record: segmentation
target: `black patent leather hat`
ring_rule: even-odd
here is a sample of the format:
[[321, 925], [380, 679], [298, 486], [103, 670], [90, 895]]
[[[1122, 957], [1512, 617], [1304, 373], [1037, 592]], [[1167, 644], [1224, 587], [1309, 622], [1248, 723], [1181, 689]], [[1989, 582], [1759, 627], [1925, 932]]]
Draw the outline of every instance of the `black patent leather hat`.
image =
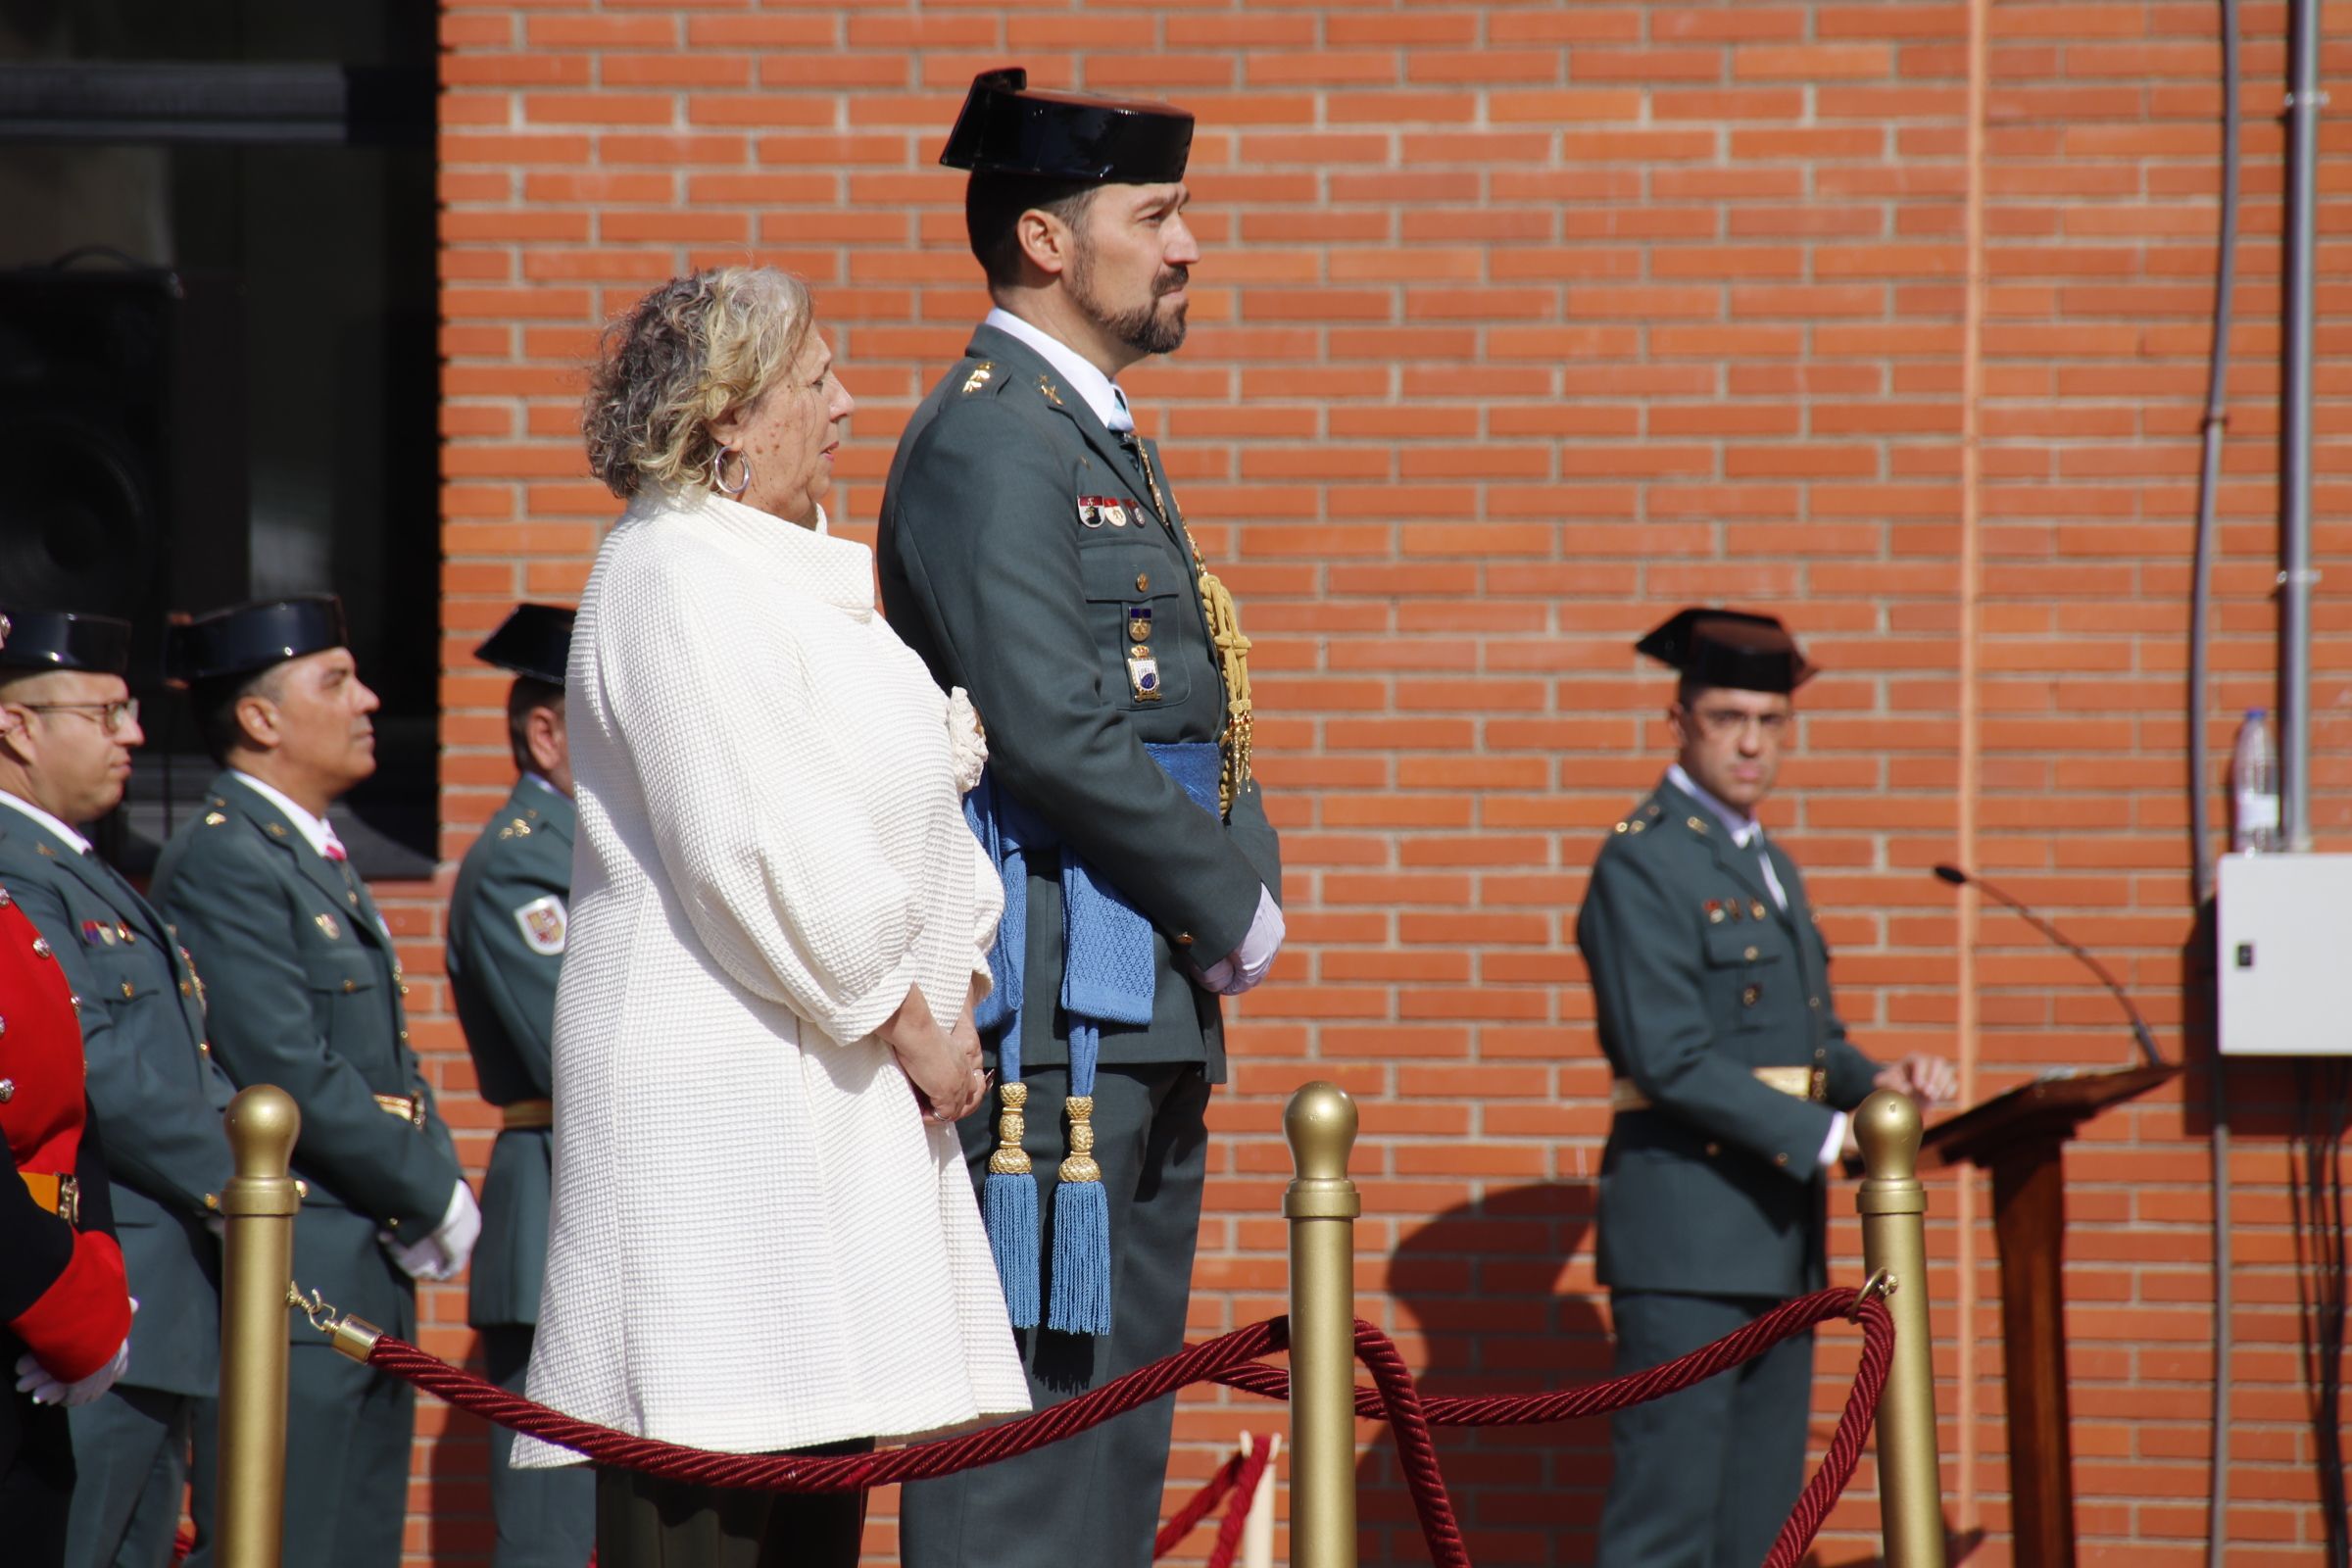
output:
[[1186, 169], [1195, 123], [1193, 114], [1163, 103], [1028, 89], [1025, 68], [1007, 68], [977, 74], [941, 156], [942, 166], [981, 172], [1001, 172], [1114, 183], [1154, 184], [1181, 180]]
[[1674, 668], [1703, 686], [1782, 694], [1791, 693], [1818, 672], [1819, 667], [1807, 661], [1782, 622], [1775, 617], [1711, 608], [1689, 608], [1680, 612], [1636, 643], [1637, 651]]
[[476, 660], [525, 677], [560, 687], [564, 685], [575, 612], [569, 608], [524, 602], [473, 652]]
[[0, 607], [0, 626], [6, 627], [0, 647], [0, 667], [30, 670], [74, 670], [121, 676], [127, 672], [131, 651], [132, 625], [117, 617], [68, 612]]
[[169, 627], [165, 651], [166, 678], [177, 685], [262, 670], [290, 659], [348, 645], [348, 631], [340, 599], [331, 595], [311, 595], [224, 608]]

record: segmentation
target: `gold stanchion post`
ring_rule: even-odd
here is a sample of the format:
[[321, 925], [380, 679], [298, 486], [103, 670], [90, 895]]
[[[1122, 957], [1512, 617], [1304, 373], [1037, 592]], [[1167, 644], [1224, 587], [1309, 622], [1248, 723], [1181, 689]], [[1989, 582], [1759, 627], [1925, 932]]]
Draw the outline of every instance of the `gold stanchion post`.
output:
[[236, 1094], [224, 1120], [236, 1171], [220, 1196], [225, 1221], [217, 1522], [220, 1568], [279, 1568], [282, 1548], [282, 1517], [290, 1333], [288, 1302], [298, 1187], [288, 1171], [302, 1118], [292, 1098], [274, 1086], [255, 1085]]
[[1867, 1172], [1855, 1200], [1862, 1219], [1865, 1270], [1888, 1276], [1887, 1305], [1895, 1328], [1893, 1358], [1877, 1420], [1885, 1559], [1889, 1568], [1945, 1568], [1945, 1535], [1941, 1505], [1925, 1241], [1926, 1191], [1917, 1174], [1922, 1126], [1919, 1110], [1908, 1097], [1882, 1090], [1869, 1097], [1854, 1114], [1854, 1130]]
[[1355, 1568], [1357, 1561], [1354, 1419], [1353, 1295], [1353, 1223], [1362, 1206], [1347, 1166], [1358, 1124], [1357, 1110], [1344, 1090], [1316, 1081], [1295, 1093], [1284, 1118], [1297, 1175], [1285, 1194], [1284, 1212], [1290, 1223], [1291, 1451], [1293, 1458], [1291, 1568]]

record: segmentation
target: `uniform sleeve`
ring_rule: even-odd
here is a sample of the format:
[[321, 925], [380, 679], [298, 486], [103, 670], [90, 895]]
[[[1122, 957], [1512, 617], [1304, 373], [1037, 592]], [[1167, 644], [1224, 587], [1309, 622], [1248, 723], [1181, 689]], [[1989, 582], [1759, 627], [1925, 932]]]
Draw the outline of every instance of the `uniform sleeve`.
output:
[[88, 1131], [87, 1106], [76, 1175], [83, 1190], [83, 1226], [79, 1231], [40, 1206], [12, 1169], [0, 1194], [0, 1320], [60, 1381], [74, 1382], [97, 1370], [113, 1356], [130, 1330], [130, 1313], [125, 1272], [105, 1196], [107, 1172]]
[[[797, 658], [749, 677], [725, 629], [739, 617], [790, 615], [789, 607], [740, 605], [719, 562], [684, 554], [637, 557], [604, 579], [595, 666], [610, 719], [631, 762], [663, 870], [702, 944], [740, 985], [795, 1012], [837, 1042], [862, 1041], [895, 1012], [913, 984], [918, 918], [914, 891], [892, 866], [858, 790], [874, 760], [858, 754], [856, 737], [830, 734], [812, 723], [810, 676]], [[941, 1001], [952, 1013], [961, 998]]]
[[1762, 1083], [1726, 1054], [1713, 1050], [1713, 1031], [1704, 1006], [1700, 943], [1682, 915], [1683, 901], [1671, 896], [1657, 867], [1635, 856], [1603, 853], [1593, 873], [1577, 927], [1603, 1028], [1618, 1048], [1619, 1065], [1655, 1108], [1756, 1154], [1797, 1180], [1811, 1180], [1834, 1114], [1828, 1107], [1792, 1098]]
[[473, 906], [464, 928], [462, 958], [467, 974], [475, 978], [539, 1099], [552, 1097], [551, 1040], [556, 992], [564, 955], [539, 952], [526, 939], [516, 911], [548, 897], [566, 903], [569, 889], [568, 858], [558, 868], [549, 856], [495, 855], [472, 893]]
[[954, 403], [924, 428], [904, 467], [887, 536], [934, 637], [985, 718], [996, 780], [1041, 816], [1165, 932], [1192, 934], [1195, 952], [1212, 961], [1234, 951], [1250, 927], [1264, 876], [1222, 823], [1198, 808], [1149, 756], [1118, 703], [1102, 689], [1102, 660], [1087, 625], [1070, 482], [1045, 438], [1000, 398], [992, 396]]
[[[1835, 988], [1827, 985], [1825, 977], [1824, 1001], [1827, 1011], [1827, 1075], [1826, 1096], [1829, 1103], [1842, 1110], [1852, 1110], [1876, 1089], [1875, 1079], [1882, 1065], [1852, 1045], [1840, 1016], [1836, 1012]], [[1825, 940], [1822, 949], [1826, 977], [1827, 948]]]
[[212, 988], [209, 1027], [216, 1056], [237, 1084], [274, 1083], [295, 1099], [303, 1119], [294, 1161], [349, 1206], [416, 1236], [440, 1225], [460, 1174], [444, 1128], [435, 1137], [382, 1111], [365, 1075], [335, 1053], [314, 1025], [312, 999], [290, 931], [287, 898], [271, 866], [242, 846], [225, 838], [233, 829], [206, 829], [219, 843], [199, 842], [178, 864], [165, 898], [165, 911]]
[[[106, 1155], [114, 1176], [162, 1202], [200, 1216], [209, 1214], [205, 1196], [219, 1194], [232, 1172], [233, 1160], [220, 1117], [201, 1096], [190, 1095], [187, 1084], [158, 1071], [154, 1058], [120, 1024], [63, 900], [50, 886], [21, 881], [11, 885], [18, 903], [48, 938], [72, 991], [85, 999], [80, 1014], [89, 1098], [110, 1134]], [[174, 997], [160, 1002], [174, 1026], [184, 1017]], [[196, 1042], [186, 1041], [183, 1048], [193, 1053]]]

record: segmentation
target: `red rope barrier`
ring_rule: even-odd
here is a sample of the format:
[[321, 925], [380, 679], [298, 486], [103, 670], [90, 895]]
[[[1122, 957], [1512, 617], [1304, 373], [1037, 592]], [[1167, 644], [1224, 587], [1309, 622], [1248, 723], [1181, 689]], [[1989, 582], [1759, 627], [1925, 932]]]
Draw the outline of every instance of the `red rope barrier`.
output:
[[1271, 1441], [1260, 1441], [1244, 1459], [1235, 1483], [1233, 1495], [1210, 1551], [1205, 1568], [1229, 1568], [1240, 1544], [1259, 1482], [1271, 1457]]
[[1231, 1499], [1207, 1560], [1206, 1568], [1230, 1568], [1260, 1478], [1271, 1457], [1271, 1443], [1261, 1440], [1248, 1455], [1236, 1451], [1156, 1534], [1152, 1554], [1153, 1561], [1167, 1554], [1231, 1493]]
[[[1270, 1398], [1288, 1399], [1290, 1376], [1257, 1358], [1288, 1346], [1288, 1319], [1274, 1318], [1192, 1347], [1078, 1396], [1011, 1422], [957, 1437], [868, 1454], [833, 1457], [714, 1453], [618, 1432], [568, 1416], [505, 1391], [388, 1335], [376, 1341], [368, 1362], [476, 1415], [575, 1450], [597, 1462], [698, 1484], [799, 1493], [857, 1490], [947, 1475], [1048, 1446], [1195, 1382], [1211, 1381]], [[1354, 1346], [1375, 1386], [1356, 1390], [1357, 1414], [1391, 1422], [1402, 1470], [1436, 1568], [1472, 1568], [1430, 1435], [1432, 1425], [1524, 1425], [1606, 1413], [1680, 1391], [1834, 1317], [1858, 1317], [1865, 1341], [1855, 1383], [1824, 1459], [1778, 1538], [1764, 1568], [1794, 1568], [1857, 1464], [1891, 1364], [1893, 1327], [1885, 1305], [1850, 1289], [1832, 1289], [1786, 1303], [1716, 1343], [1654, 1368], [1585, 1387], [1537, 1395], [1422, 1399], [1401, 1354], [1377, 1326], [1357, 1320]], [[1229, 1461], [1210, 1485], [1242, 1489], [1217, 1539], [1236, 1541], [1263, 1461], [1261, 1450], [1249, 1461]], [[1215, 1504], [1207, 1489], [1162, 1533], [1171, 1545]]]

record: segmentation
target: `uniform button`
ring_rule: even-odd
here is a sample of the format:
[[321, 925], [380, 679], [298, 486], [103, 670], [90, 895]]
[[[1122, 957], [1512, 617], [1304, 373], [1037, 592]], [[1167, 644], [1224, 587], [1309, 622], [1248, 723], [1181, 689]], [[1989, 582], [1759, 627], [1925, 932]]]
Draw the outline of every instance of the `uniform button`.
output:
[[1720, 1152], [1720, 1144], [1714, 1141], [1709, 1141], [1704, 1146], [1704, 1152], [1709, 1158], [1717, 1157]]
[[1760, 998], [1760, 987], [1752, 984], [1743, 988], [1740, 994], [1740, 1000], [1743, 1006], [1754, 1006]]
[[1757, 947], [1749, 946], [1744, 951], [1744, 957], [1746, 961], [1752, 962], [1758, 959], [1760, 951]]
[[1817, 1010], [1821, 1005], [1821, 999], [1817, 996], [1808, 998], [1808, 1006]]
[[200, 1042], [199, 1047], [200, 1054], [210, 1055], [210, 1050], [209, 1041], [205, 1042]]
[[404, 1029], [399, 1032], [399, 1039], [405, 1044], [410, 1041], [410, 1032]]
[[358, 988], [355, 980], [346, 979], [343, 983], [342, 989], [347, 994], [355, 992]]
[[1751, 912], [1753, 918], [1760, 920], [1765, 917], [1765, 906], [1759, 901], [1751, 902]]
[[1137, 592], [1141, 593], [1149, 591], [1149, 577], [1148, 573], [1139, 572], [1135, 580]]
[[5, 1103], [13, 1100], [16, 1092], [16, 1088], [13, 1079], [0, 1078], [0, 1103]]
[[1195, 938], [1189, 933], [1178, 933], [1174, 939], [1177, 946], [1188, 948], [1194, 945]]
[[132, 983], [125, 981], [121, 984], [121, 993], [123, 999], [130, 1000], [135, 996], [135, 989]]
[[1785, 1152], [1781, 1152], [1774, 1155], [1776, 1165], [1785, 1167], [1788, 1162], [1788, 1155]]
[[35, 956], [44, 958], [51, 957], [53, 950], [48, 942], [43, 938], [36, 937], [31, 944], [31, 950]]
[[202, 1196], [204, 1203], [207, 1208], [217, 1210], [220, 1206], [220, 1200], [218, 1194], [208, 1193]]

